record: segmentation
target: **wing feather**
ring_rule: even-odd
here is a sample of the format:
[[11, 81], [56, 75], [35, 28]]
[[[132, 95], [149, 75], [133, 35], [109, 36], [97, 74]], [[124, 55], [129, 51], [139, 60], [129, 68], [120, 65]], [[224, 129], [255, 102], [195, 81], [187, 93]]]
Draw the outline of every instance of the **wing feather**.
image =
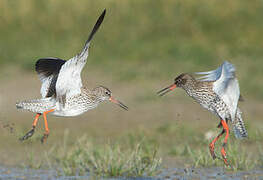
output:
[[[79, 94], [81, 91], [82, 84], [81, 77], [81, 72], [86, 63], [88, 55], [88, 51], [90, 44], [90, 42], [102, 23], [106, 12], [106, 10], [104, 10], [102, 14], [101, 14], [93, 28], [93, 29], [90, 34], [88, 40], [87, 40], [83, 49], [78, 55], [74, 57], [69, 60], [62, 66], [58, 76], [56, 86], [56, 90], [57, 96], [65, 96], [70, 97]], [[62, 98], [57, 98], [60, 99]]]
[[61, 68], [61, 66], [67, 61], [58, 58], [54, 58], [50, 57], [48, 58], [42, 58], [37, 61], [35, 65], [35, 69], [39, 76], [40, 81], [41, 79], [42, 84], [41, 89], [40, 91], [43, 98], [50, 97], [54, 95], [55, 93], [55, 85], [57, 80], [58, 74]]
[[198, 72], [195, 74], [204, 75], [204, 76], [198, 78], [198, 80], [203, 81], [214, 81], [213, 85], [213, 89], [216, 94], [220, 96], [219, 97], [223, 99], [223, 100], [226, 104], [227, 105], [231, 115], [231, 120], [234, 122], [237, 109], [237, 106], [240, 95], [240, 91], [238, 81], [235, 76], [235, 66], [227, 61], [225, 61], [222, 65], [215, 70], [206, 72]]

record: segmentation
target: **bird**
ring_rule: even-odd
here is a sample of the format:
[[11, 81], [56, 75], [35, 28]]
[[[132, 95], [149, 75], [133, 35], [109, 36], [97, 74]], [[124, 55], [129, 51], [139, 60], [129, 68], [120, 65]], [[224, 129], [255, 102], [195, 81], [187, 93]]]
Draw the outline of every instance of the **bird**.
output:
[[35, 65], [35, 69], [42, 83], [40, 92], [43, 97], [39, 99], [27, 100], [16, 103], [16, 108], [27, 110], [36, 113], [32, 126], [32, 129], [23, 136], [20, 140], [23, 141], [29, 138], [34, 134], [37, 123], [40, 116], [43, 115], [44, 119], [45, 131], [43, 136], [41, 139], [41, 143], [45, 142], [49, 135], [49, 131], [47, 119], [47, 114], [49, 113], [56, 116], [69, 117], [77, 116], [87, 111], [96, 107], [101, 103], [105, 101], [110, 101], [118, 105], [123, 109], [128, 110], [128, 107], [113, 97], [111, 91], [106, 87], [101, 85], [91, 90], [82, 85], [81, 74], [82, 70], [86, 63], [89, 52], [90, 43], [94, 35], [99, 28], [104, 19], [106, 12], [105, 8], [93, 28], [81, 52], [67, 61], [62, 59], [49, 57], [50, 58], [42, 58], [38, 60]]
[[222, 127], [222, 131], [209, 145], [210, 153], [213, 159], [217, 158], [214, 151], [216, 141], [224, 134], [226, 134], [222, 145], [221, 154], [225, 165], [230, 165], [226, 156], [226, 147], [229, 135], [229, 120], [232, 124], [233, 130], [236, 138], [241, 139], [246, 138], [248, 135], [244, 122], [242, 118], [242, 113], [238, 106], [238, 102], [242, 100], [242, 96], [240, 94], [239, 84], [235, 74], [236, 70], [234, 65], [227, 61], [224, 61], [217, 69], [210, 71], [205, 72], [187, 73], [183, 73], [176, 77], [173, 84], [157, 92], [158, 95], [162, 96], [178, 87], [184, 89], [189, 96], [191, 97], [204, 108], [216, 115], [220, 120], [218, 128]]

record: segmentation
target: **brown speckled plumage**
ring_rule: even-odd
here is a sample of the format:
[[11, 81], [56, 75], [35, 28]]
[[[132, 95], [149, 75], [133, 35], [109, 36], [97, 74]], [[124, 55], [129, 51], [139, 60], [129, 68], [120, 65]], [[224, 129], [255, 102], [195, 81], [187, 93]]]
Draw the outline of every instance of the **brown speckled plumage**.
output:
[[213, 82], [204, 82], [197, 80], [190, 74], [185, 73], [180, 76], [179, 77], [186, 81], [185, 82], [178, 86], [182, 88], [183, 88], [190, 97], [191, 97], [204, 108], [215, 114], [220, 118], [222, 119], [223, 118], [219, 116], [222, 114], [229, 114], [228, 109], [226, 105], [223, 101], [213, 90]]
[[182, 77], [180, 78], [187, 79], [186, 83], [181, 86], [186, 92], [186, 93], [191, 97], [204, 108], [208, 110], [219, 117], [220, 119], [224, 118], [227, 122], [229, 120], [232, 122], [233, 126], [233, 130], [237, 138], [242, 138], [247, 137], [247, 132], [243, 121], [241, 115], [242, 113], [240, 109], [237, 110], [235, 120], [231, 120], [230, 113], [228, 108], [224, 101], [213, 91], [213, 80], [212, 82], [202, 81], [196, 80], [194, 76], [190, 74], [184, 73]]
[[229, 120], [233, 123], [233, 128], [236, 138], [242, 138], [247, 137], [247, 132], [243, 121], [241, 115], [242, 114], [238, 106], [238, 102], [241, 98], [240, 97], [239, 87], [238, 82], [235, 76], [235, 67], [229, 62], [225, 61], [220, 67], [215, 70], [205, 72], [195, 73], [204, 76], [197, 79], [191, 74], [187, 73], [184, 73], [175, 78], [174, 84], [167, 87], [158, 92], [159, 95], [162, 96], [168, 92], [178, 87], [179, 87], [185, 90], [187, 94], [191, 97], [204, 108], [211, 112], [220, 118], [220, 123], [218, 127], [223, 127], [223, 131], [211, 142], [209, 146], [212, 157], [215, 158], [214, 147], [216, 141], [225, 133], [226, 134], [223, 146], [221, 152], [224, 162], [227, 166], [229, 164], [226, 158], [225, 145], [226, 145], [229, 133], [229, 129], [227, 124]]
[[40, 92], [43, 97], [40, 99], [30, 100], [19, 102], [15, 105], [19, 109], [25, 109], [37, 113], [33, 122], [31, 130], [26, 135], [21, 138], [21, 140], [27, 139], [33, 135], [40, 115], [44, 115], [45, 129], [45, 133], [42, 139], [43, 143], [48, 136], [49, 132], [46, 114], [50, 113], [57, 116], [76, 116], [96, 107], [103, 101], [110, 101], [117, 104], [124, 109], [128, 111], [128, 107], [112, 97], [112, 93], [107, 87], [99, 86], [92, 90], [89, 90], [82, 85], [81, 74], [82, 70], [86, 64], [91, 40], [103, 21], [106, 11], [104, 10], [93, 27], [93, 28], [84, 47], [80, 53], [66, 61], [58, 58], [42, 58], [37, 61], [35, 65], [36, 72], [37, 72], [42, 83]]

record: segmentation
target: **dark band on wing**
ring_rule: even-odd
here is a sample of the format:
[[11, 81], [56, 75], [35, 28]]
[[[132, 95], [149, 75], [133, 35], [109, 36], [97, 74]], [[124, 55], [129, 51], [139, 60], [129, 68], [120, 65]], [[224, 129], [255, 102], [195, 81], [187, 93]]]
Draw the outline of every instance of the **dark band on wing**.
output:
[[48, 89], [48, 91], [46, 97], [52, 97], [54, 95], [56, 98], [56, 84], [58, 76], [58, 74], [57, 74], [55, 75], [54, 75], [50, 83], [50, 85]]
[[51, 80], [50, 84], [47, 91], [48, 91], [46, 97], [50, 97], [54, 95], [56, 96], [56, 84], [59, 72], [62, 66], [66, 61], [58, 58], [42, 58], [37, 61], [35, 65], [35, 69], [40, 76], [48, 77], [52, 75], [54, 75], [53, 76]]
[[42, 75], [46, 77], [49, 77], [51, 75], [58, 74], [62, 66], [66, 61], [58, 58], [42, 58], [37, 61], [35, 65], [35, 69], [37, 73]]

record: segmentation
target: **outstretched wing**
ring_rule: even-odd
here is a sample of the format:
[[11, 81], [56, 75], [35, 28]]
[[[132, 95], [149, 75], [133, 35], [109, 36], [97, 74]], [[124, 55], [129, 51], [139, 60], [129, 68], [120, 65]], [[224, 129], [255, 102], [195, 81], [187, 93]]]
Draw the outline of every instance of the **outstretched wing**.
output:
[[64, 64], [62, 66], [58, 75], [57, 81], [56, 84], [56, 89], [57, 97], [60, 99], [62, 96], [64, 98], [65, 96], [70, 97], [79, 94], [81, 91], [82, 84], [81, 77], [80, 75], [83, 68], [85, 66], [88, 55], [88, 51], [90, 44], [91, 39], [92, 40], [93, 36], [99, 28], [101, 24], [103, 21], [106, 11], [105, 9], [102, 14], [101, 14], [93, 28], [93, 29], [90, 34], [88, 40], [87, 40], [83, 49], [79, 54], [69, 60]]
[[219, 95], [220, 99], [221, 97], [228, 107], [231, 114], [231, 121], [235, 120], [236, 110], [237, 112], [237, 106], [240, 95], [240, 93], [238, 81], [235, 76], [235, 66], [227, 61], [225, 61], [222, 65], [215, 70], [206, 72], [198, 72], [195, 74], [203, 75], [205, 75], [197, 79], [203, 81], [214, 81], [213, 85], [213, 89], [215, 93]]
[[56, 83], [59, 72], [63, 64], [65, 64], [66, 61], [58, 58], [54, 58], [51, 57], [47, 58], [42, 58], [37, 61], [35, 65], [35, 69], [39, 76], [40, 81], [41, 79], [42, 84], [41, 89], [40, 91], [43, 98], [45, 98], [53, 96], [56, 92], [55, 87], [56, 89]]

